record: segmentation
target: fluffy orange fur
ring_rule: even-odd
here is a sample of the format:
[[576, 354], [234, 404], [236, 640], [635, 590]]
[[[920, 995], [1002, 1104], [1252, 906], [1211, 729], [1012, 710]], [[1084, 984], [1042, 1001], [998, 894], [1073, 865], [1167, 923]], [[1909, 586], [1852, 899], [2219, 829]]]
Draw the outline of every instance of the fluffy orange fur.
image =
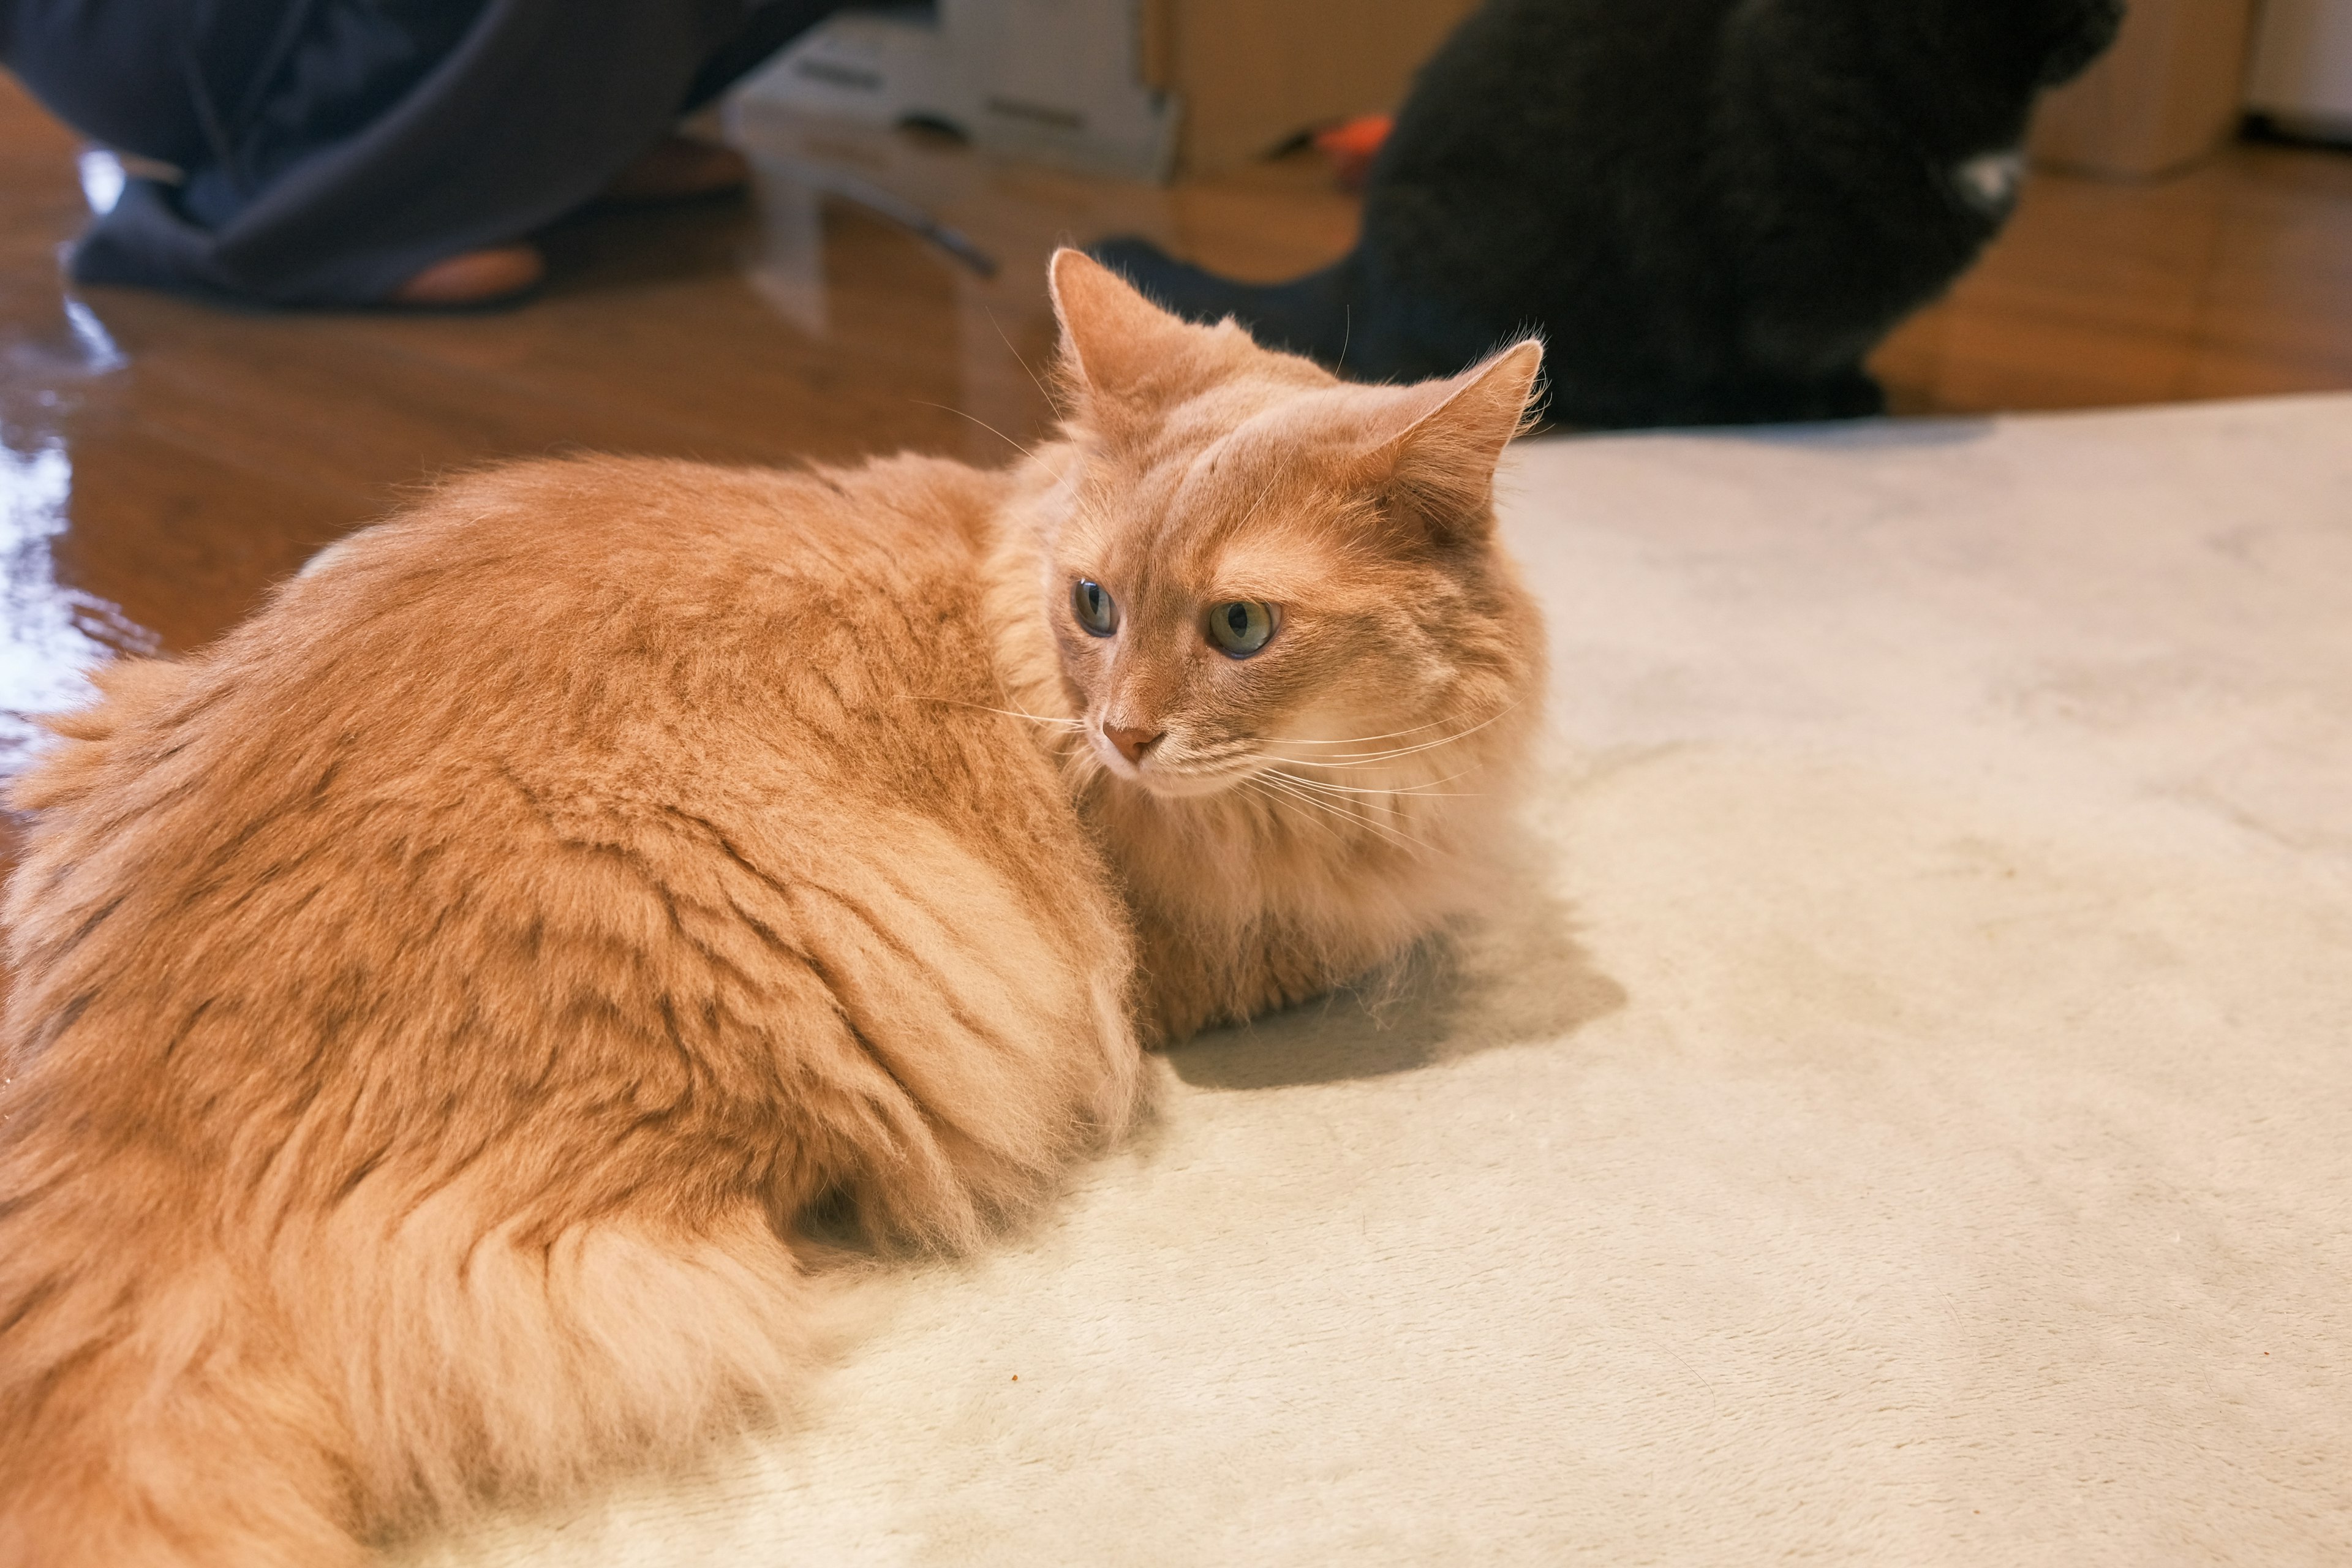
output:
[[[0, 1563], [15, 1568], [356, 1563], [371, 1541], [488, 1495], [546, 1494], [772, 1409], [807, 1360], [814, 1288], [794, 1222], [816, 1203], [845, 1202], [877, 1240], [969, 1246], [1135, 1114], [1143, 1044], [1302, 998], [1393, 957], [1464, 910], [1539, 703], [1540, 626], [1492, 533], [1491, 474], [1527, 404], [1538, 353], [1521, 343], [1449, 383], [1369, 389], [1160, 312], [1087, 260], [1064, 252], [1053, 269], [1074, 413], [1062, 437], [1006, 473], [914, 458], [798, 474], [607, 459], [530, 464], [468, 478], [335, 549], [219, 644], [184, 661], [122, 663], [15, 797], [36, 819], [5, 910], [15, 981], [0, 1048]], [[1244, 658], [1204, 636], [1205, 615], [1257, 605], [1274, 633]], [[1118, 606], [1108, 636], [1073, 615], [1081, 581]]]

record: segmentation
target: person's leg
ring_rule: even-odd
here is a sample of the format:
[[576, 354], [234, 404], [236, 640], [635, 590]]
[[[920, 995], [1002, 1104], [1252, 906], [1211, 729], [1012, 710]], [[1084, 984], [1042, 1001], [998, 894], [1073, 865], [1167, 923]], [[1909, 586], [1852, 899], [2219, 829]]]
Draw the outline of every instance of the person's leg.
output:
[[844, 8], [850, 0], [749, 0], [741, 25], [706, 57], [689, 85], [678, 110], [681, 116], [705, 105], [827, 16]]
[[[237, 4], [276, 4], [284, 13], [267, 64], [244, 68], [242, 83], [234, 79], [239, 66], [217, 47], [208, 49], [210, 90], [228, 143], [222, 156], [189, 184], [183, 200], [191, 216], [208, 227], [225, 226], [262, 191], [322, 149], [352, 140], [391, 115], [461, 48], [489, 6], [489, 0], [234, 0]], [[203, 16], [225, 0], [180, 0]]]
[[[289, 19], [276, 62], [255, 77], [239, 106], [232, 163], [186, 194], [193, 216], [229, 222], [249, 195], [320, 147], [357, 134], [388, 112], [461, 43], [485, 9], [486, 0], [372, 0], [363, 7], [306, 1]], [[489, 303], [523, 295], [543, 281], [546, 265], [536, 247], [520, 241], [461, 252], [430, 264], [391, 289], [384, 302], [441, 308]]]
[[[607, 187], [661, 141], [697, 96], [716, 89], [835, 6], [833, 0], [676, 0], [653, 7], [634, 0], [283, 0], [294, 23], [276, 68], [246, 84], [226, 136], [205, 132], [205, 152], [224, 142], [233, 153], [199, 163], [182, 189], [135, 181], [75, 250], [74, 272], [84, 280], [194, 289], [276, 303], [476, 303], [526, 287], [540, 272], [526, 236]], [[728, 157], [657, 152], [651, 162], [656, 189], [621, 194], [687, 194], [736, 178]], [[441, 18], [436, 43], [414, 46], [388, 74], [381, 46], [419, 19]], [[265, 0], [78, 0], [173, 15], [184, 9], [263, 4]], [[70, 0], [0, 0], [0, 5], [68, 5]], [[448, 16], [471, 18], [453, 41]], [[373, 116], [354, 125], [355, 101]], [[232, 93], [209, 94], [215, 111]]]
[[[749, 163], [732, 148], [688, 135], [671, 132], [657, 142], [604, 188], [604, 199], [621, 202], [657, 201], [695, 197], [741, 187], [749, 179]], [[740, 28], [703, 62], [680, 107], [681, 117], [702, 107], [844, 5], [845, 0], [756, 0]]]
[[233, 94], [266, 54], [285, 14], [303, 0], [215, 0], [209, 5], [147, 0], [0, 0], [0, 60], [31, 94], [64, 122], [96, 143], [183, 171], [201, 166], [216, 153], [192, 84], [210, 79]]
[[[670, 132], [616, 175], [600, 193], [600, 200], [630, 205], [699, 198], [740, 190], [749, 183], [749, 163], [735, 148]], [[467, 252], [429, 267], [394, 291], [394, 302], [440, 306], [487, 303], [527, 292], [544, 279], [544, 261], [534, 246], [520, 244]], [[740, 32], [705, 61], [680, 110], [685, 113], [709, 100], [844, 4], [844, 0], [771, 0], [756, 9]]]
[[[307, 0], [190, 0], [166, 5], [147, 0], [0, 0], [0, 58], [36, 98], [78, 132], [109, 149], [163, 165], [176, 177], [171, 200], [205, 229], [226, 226], [269, 180], [320, 142], [361, 130], [406, 91], [464, 35], [486, 0], [390, 0], [360, 9]], [[396, 301], [429, 304], [478, 302], [526, 290], [544, 274], [534, 248], [515, 245], [467, 253], [426, 268], [392, 292]]]

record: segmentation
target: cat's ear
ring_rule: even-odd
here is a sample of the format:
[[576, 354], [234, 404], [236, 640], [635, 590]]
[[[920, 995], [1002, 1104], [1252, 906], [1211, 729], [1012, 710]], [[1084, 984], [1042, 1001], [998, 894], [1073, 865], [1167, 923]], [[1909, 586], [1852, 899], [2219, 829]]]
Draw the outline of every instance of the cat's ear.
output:
[[1490, 523], [1494, 473], [1507, 443], [1527, 426], [1542, 360], [1541, 342], [1531, 337], [1506, 348], [1457, 376], [1410, 388], [1388, 417], [1395, 427], [1376, 441], [1365, 457], [1366, 479], [1392, 508], [1412, 513], [1420, 524], [1441, 536], [1465, 532], [1482, 533]]
[[1196, 341], [1202, 330], [1159, 308], [1114, 271], [1076, 249], [1059, 248], [1049, 262], [1049, 289], [1062, 331], [1062, 367], [1064, 375], [1085, 400], [1123, 403], [1147, 395], [1175, 368], [1190, 362], [1185, 350]]

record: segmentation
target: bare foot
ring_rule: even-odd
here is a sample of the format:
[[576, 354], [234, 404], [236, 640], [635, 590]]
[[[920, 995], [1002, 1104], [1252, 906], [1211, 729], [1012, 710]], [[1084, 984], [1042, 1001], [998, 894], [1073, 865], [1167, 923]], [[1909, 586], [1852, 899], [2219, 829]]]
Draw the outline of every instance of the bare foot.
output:
[[427, 267], [392, 292], [388, 302], [403, 305], [445, 307], [487, 304], [520, 295], [541, 282], [547, 273], [544, 259], [536, 247], [523, 242], [460, 253]]
[[749, 182], [749, 165], [741, 154], [730, 147], [673, 133], [665, 137], [615, 177], [602, 194], [604, 200], [622, 203], [658, 202], [709, 195], [738, 190]]

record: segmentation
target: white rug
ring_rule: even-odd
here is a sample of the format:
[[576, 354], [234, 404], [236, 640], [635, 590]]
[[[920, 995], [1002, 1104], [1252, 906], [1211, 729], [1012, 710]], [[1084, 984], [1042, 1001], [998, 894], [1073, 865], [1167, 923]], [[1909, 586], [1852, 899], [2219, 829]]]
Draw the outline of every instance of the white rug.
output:
[[1339, 1003], [1176, 1052], [1160, 1125], [1097, 1168], [1030, 1235], [964, 1264], [903, 1272], [873, 1290], [870, 1321], [792, 1432], [725, 1452], [691, 1478], [634, 1482], [566, 1517], [508, 1520], [401, 1554], [409, 1568], [506, 1565], [1907, 1563], [2342, 1565], [2352, 1562], [2352, 395], [2090, 416], [1528, 444], [1511, 463], [1507, 526], [1552, 616], [1558, 734], [1518, 898], [1458, 964], [1380, 1012]]

